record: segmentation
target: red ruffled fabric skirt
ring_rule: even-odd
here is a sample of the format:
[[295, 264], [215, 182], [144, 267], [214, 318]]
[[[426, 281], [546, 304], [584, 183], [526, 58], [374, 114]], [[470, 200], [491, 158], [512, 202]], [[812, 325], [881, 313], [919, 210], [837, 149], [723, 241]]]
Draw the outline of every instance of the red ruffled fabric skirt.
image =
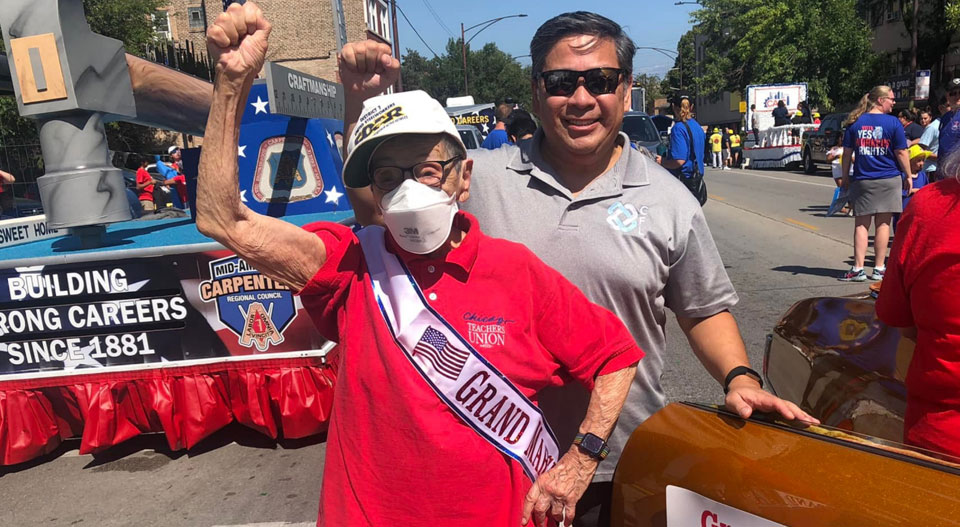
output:
[[63, 439], [81, 436], [80, 454], [96, 453], [143, 433], [164, 432], [171, 450], [188, 449], [234, 420], [271, 437], [301, 438], [326, 431], [333, 398], [335, 371], [317, 358], [267, 359], [215, 364], [8, 381], [0, 381], [0, 466], [21, 463], [55, 450]]

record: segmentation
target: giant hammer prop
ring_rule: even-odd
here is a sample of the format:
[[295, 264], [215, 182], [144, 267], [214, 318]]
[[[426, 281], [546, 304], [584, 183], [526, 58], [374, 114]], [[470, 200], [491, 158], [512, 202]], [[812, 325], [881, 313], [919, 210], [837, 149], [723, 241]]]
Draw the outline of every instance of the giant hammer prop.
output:
[[104, 123], [120, 120], [199, 135], [203, 135], [212, 96], [212, 85], [208, 82], [125, 53], [121, 41], [93, 33], [86, 22], [82, 0], [2, 0], [0, 22], [9, 59], [10, 73], [20, 114], [37, 120], [45, 172], [37, 181], [48, 224], [53, 229], [73, 228], [73, 232], [96, 243], [107, 224], [131, 219], [122, 173], [110, 163]]

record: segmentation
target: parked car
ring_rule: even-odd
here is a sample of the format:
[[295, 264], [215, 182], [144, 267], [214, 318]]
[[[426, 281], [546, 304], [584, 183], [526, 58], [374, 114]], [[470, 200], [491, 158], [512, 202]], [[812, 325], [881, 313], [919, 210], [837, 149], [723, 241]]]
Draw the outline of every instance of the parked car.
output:
[[464, 144], [467, 149], [478, 149], [482, 143], [483, 139], [475, 126], [469, 125], [457, 125], [456, 128]]
[[832, 113], [823, 118], [819, 128], [811, 132], [806, 133], [802, 139], [803, 146], [802, 155], [802, 166], [805, 173], [810, 174], [815, 172], [818, 164], [829, 164], [826, 158], [827, 152], [841, 142], [844, 129], [843, 123], [848, 113]]
[[644, 112], [637, 112], [631, 111], [624, 114], [621, 130], [627, 134], [631, 142], [638, 148], [645, 148], [655, 156], [663, 152], [657, 152], [664, 145], [659, 132], [650, 116]]
[[821, 525], [960, 525], [960, 458], [901, 444], [906, 391], [903, 380], [913, 352], [913, 342], [897, 329], [885, 325], [876, 318], [872, 296], [866, 293], [847, 297], [824, 297], [801, 300], [789, 309], [769, 337], [763, 367], [766, 387], [821, 420], [819, 427], [781, 421], [778, 416], [757, 413], [745, 420], [719, 406], [675, 402], [650, 417], [633, 432], [620, 459], [614, 481], [611, 525], [618, 527], [658, 525], [750, 525], [754, 526]]

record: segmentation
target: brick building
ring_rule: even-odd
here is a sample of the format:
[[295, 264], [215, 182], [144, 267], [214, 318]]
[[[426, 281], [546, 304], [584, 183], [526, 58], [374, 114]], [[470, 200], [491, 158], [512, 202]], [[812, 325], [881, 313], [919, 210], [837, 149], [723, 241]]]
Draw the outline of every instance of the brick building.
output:
[[[393, 33], [388, 0], [313, 0], [304, 2], [288, 0], [258, 0], [258, 4], [273, 25], [267, 59], [306, 73], [335, 81], [337, 53], [344, 43], [369, 38], [393, 45]], [[158, 33], [175, 42], [191, 41], [199, 51], [205, 49], [205, 30], [224, 9], [224, 0], [170, 0], [167, 6], [157, 11], [155, 23]]]

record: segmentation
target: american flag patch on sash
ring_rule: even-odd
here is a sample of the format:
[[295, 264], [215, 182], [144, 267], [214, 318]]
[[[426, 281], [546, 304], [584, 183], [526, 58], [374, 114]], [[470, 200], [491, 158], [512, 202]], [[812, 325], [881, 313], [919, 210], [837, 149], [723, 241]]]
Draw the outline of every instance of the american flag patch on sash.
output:
[[441, 375], [452, 380], [456, 380], [460, 374], [469, 356], [469, 352], [456, 349], [451, 345], [442, 333], [428, 326], [413, 351], [413, 356], [420, 356], [427, 360], [437, 371]]

